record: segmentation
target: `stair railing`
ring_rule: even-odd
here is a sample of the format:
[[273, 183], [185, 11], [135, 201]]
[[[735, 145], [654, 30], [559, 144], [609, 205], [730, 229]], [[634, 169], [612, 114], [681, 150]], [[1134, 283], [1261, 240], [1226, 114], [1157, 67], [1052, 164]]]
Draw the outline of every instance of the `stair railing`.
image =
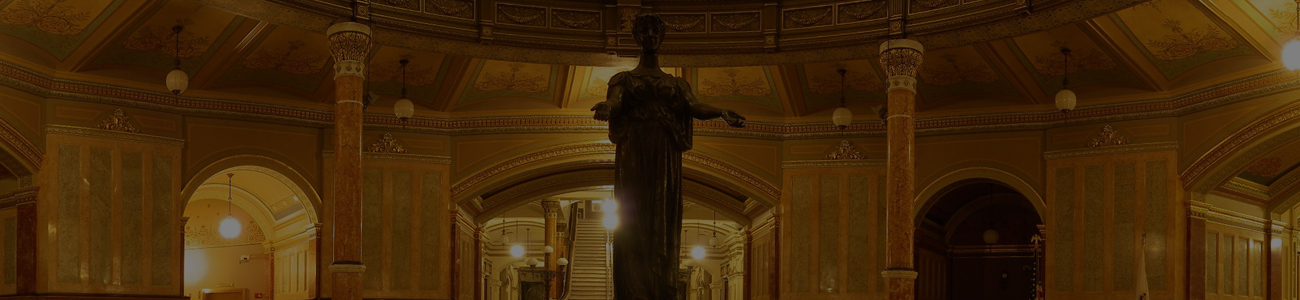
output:
[[568, 219], [568, 226], [566, 235], [564, 252], [565, 258], [570, 260], [570, 264], [564, 268], [565, 270], [562, 280], [557, 284], [561, 290], [558, 299], [567, 300], [569, 296], [570, 286], [572, 271], [572, 265], [574, 257], [574, 243], [576, 239], [577, 216], [579, 215], [579, 210], [582, 202], [576, 202], [570, 205], [570, 209]]

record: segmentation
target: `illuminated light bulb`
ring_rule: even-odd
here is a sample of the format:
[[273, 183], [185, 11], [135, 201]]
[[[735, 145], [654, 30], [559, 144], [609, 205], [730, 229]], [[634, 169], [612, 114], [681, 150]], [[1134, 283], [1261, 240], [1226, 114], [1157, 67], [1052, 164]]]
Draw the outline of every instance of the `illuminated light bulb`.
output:
[[404, 121], [412, 117], [414, 112], [414, 106], [412, 101], [408, 99], [404, 98], [397, 101], [394, 105], [394, 112], [396, 116], [400, 119]]
[[706, 255], [706, 250], [701, 246], [694, 246], [691, 251], [691, 255], [693, 259], [698, 260], [702, 260]]
[[1282, 62], [1287, 69], [1294, 70], [1300, 70], [1300, 39], [1292, 39], [1283, 46], [1282, 51]]
[[844, 129], [851, 124], [853, 119], [853, 115], [851, 111], [845, 107], [840, 107], [834, 110], [832, 118], [833, 123], [840, 129]]
[[510, 253], [512, 257], [519, 258], [524, 256], [525, 252], [524, 248], [520, 245], [513, 245], [510, 249]]
[[619, 222], [619, 217], [615, 214], [611, 213], [607, 213], [603, 219], [603, 223], [604, 227], [608, 230], [614, 230], [618, 226]]
[[171, 93], [178, 95], [186, 90], [188, 86], [188, 75], [181, 69], [177, 68], [169, 72], [166, 77], [166, 85]]
[[605, 200], [604, 202], [605, 208], [603, 209], [607, 212], [615, 212], [618, 210], [619, 206], [618, 202], [614, 200]]
[[241, 232], [241, 225], [233, 216], [229, 216], [221, 221], [219, 225], [219, 231], [220, 235], [227, 239], [231, 239], [235, 238], [239, 236]]
[[1068, 89], [1062, 89], [1057, 93], [1055, 97], [1055, 101], [1057, 109], [1064, 113], [1067, 113], [1075, 108], [1077, 102], [1077, 98], [1076, 94], [1072, 91]]

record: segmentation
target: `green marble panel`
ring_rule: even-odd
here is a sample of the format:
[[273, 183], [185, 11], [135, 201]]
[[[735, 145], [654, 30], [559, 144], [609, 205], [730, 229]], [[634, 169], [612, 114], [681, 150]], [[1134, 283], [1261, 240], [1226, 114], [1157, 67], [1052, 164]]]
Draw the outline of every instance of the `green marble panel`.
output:
[[142, 237], [143, 231], [143, 172], [142, 165], [143, 161], [141, 152], [123, 152], [121, 166], [121, 202], [123, 214], [120, 218], [122, 226], [121, 245], [121, 284], [126, 285], [134, 285], [142, 283], [143, 245]]
[[1234, 253], [1236, 257], [1235, 268], [1235, 274], [1237, 274], [1236, 284], [1236, 295], [1245, 296], [1249, 294], [1249, 283], [1248, 278], [1249, 274], [1248, 269], [1249, 265], [1255, 263], [1248, 260], [1249, 239], [1238, 238], [1234, 248]]
[[1053, 203], [1053, 224], [1055, 228], [1050, 236], [1049, 241], [1055, 241], [1049, 249], [1053, 258], [1050, 268], [1054, 270], [1054, 290], [1068, 292], [1073, 290], [1073, 265], [1074, 237], [1075, 233], [1074, 226], [1075, 176], [1073, 167], [1056, 169], [1055, 199]]
[[392, 204], [391, 228], [392, 236], [390, 241], [391, 249], [390, 255], [392, 266], [392, 279], [390, 283], [390, 290], [410, 290], [411, 264], [411, 237], [410, 232], [414, 229], [411, 224], [412, 201], [411, 197], [412, 189], [412, 173], [408, 171], [394, 171], [392, 175]]
[[80, 259], [79, 242], [81, 234], [79, 225], [80, 217], [80, 187], [82, 180], [80, 173], [80, 147], [63, 145], [59, 147], [59, 155], [57, 173], [57, 195], [58, 206], [56, 228], [58, 240], [57, 249], [56, 280], [60, 283], [76, 283], [80, 281], [79, 273]]
[[872, 216], [868, 215], [871, 195], [869, 189], [870, 177], [864, 176], [850, 176], [848, 180], [848, 207], [849, 211], [848, 222], [848, 245], [847, 280], [847, 293], [859, 293], [868, 292], [871, 274], [874, 270], [869, 269], [868, 259], [862, 259], [869, 257], [869, 243], [871, 236], [869, 228]]
[[1260, 297], [1263, 296], [1264, 279], [1263, 266], [1263, 250], [1262, 243], [1258, 241], [1250, 241], [1250, 260], [1251, 276], [1254, 281], [1250, 284], [1253, 288], [1252, 296]]
[[1104, 287], [1104, 256], [1106, 252], [1104, 241], [1105, 220], [1104, 211], [1104, 166], [1100, 165], [1085, 166], [1084, 199], [1084, 248], [1083, 267], [1084, 285], [1083, 290], [1087, 292], [1102, 291]]
[[382, 242], [385, 228], [381, 228], [382, 224], [383, 171], [379, 169], [365, 169], [363, 172], [362, 185], [362, 262], [367, 267], [366, 276], [363, 276], [363, 289], [376, 290], [382, 289], [382, 276], [386, 271], [383, 265]]
[[441, 271], [439, 267], [441, 245], [440, 245], [443, 221], [442, 217], [445, 210], [442, 202], [441, 187], [441, 172], [424, 172], [421, 177], [422, 183], [420, 216], [421, 220], [420, 241], [421, 256], [420, 263], [420, 290], [435, 290], [439, 287]]
[[1219, 260], [1218, 259], [1219, 235], [1216, 233], [1207, 233], [1206, 248], [1206, 289], [1207, 293], [1217, 294], [1219, 290], [1218, 264]]
[[812, 190], [812, 178], [806, 177], [795, 177], [792, 183], [793, 187], [790, 250], [790, 264], [791, 292], [809, 292], [810, 261], [810, 233]]
[[4, 270], [4, 284], [15, 284], [16, 274], [16, 237], [17, 233], [16, 218], [4, 219], [4, 257], [3, 255], [5, 269]]
[[1224, 287], [1223, 294], [1228, 295], [1235, 294], [1236, 286], [1235, 282], [1236, 266], [1241, 264], [1236, 255], [1238, 252], [1233, 248], [1237, 245], [1236, 240], [1233, 236], [1224, 236], [1223, 249], [1224, 264], [1223, 269], [1223, 281]]
[[90, 223], [89, 266], [90, 283], [108, 284], [111, 278], [112, 256], [110, 234], [112, 195], [112, 158], [110, 149], [102, 148], [90, 148], [90, 171], [88, 177]]
[[1136, 193], [1136, 164], [1131, 162], [1115, 164], [1114, 173], [1114, 207], [1113, 211], [1114, 225], [1114, 234], [1112, 238], [1112, 243], [1114, 250], [1112, 266], [1114, 271], [1113, 291], [1134, 291], [1136, 282], [1135, 273], [1136, 260], [1135, 232], [1136, 209], [1135, 205]]
[[1146, 264], [1150, 290], [1157, 291], [1167, 290], [1167, 283], [1165, 271], [1166, 262], [1168, 215], [1170, 214], [1166, 179], [1167, 175], [1167, 166], [1165, 161], [1150, 161], [1145, 164], [1147, 203], [1146, 212]]
[[[175, 261], [181, 259], [173, 254], [173, 248], [179, 247], [179, 243], [174, 242], [177, 228], [174, 212], [175, 203], [174, 196], [172, 157], [163, 155], [152, 156], [151, 179], [151, 196], [153, 214], [152, 219], [152, 228], [164, 230], [153, 230], [151, 253], [152, 284], [160, 286], [171, 285], [173, 278]], [[165, 230], [172, 227], [172, 230]]]
[[840, 244], [839, 237], [840, 221], [839, 176], [822, 176], [820, 182], [820, 193], [818, 221], [819, 221], [819, 261], [820, 279], [819, 292], [838, 291], [840, 258], [839, 253]]
[[876, 181], [877, 191], [876, 195], [877, 211], [876, 217], [877, 221], [877, 236], [876, 241], [877, 255], [876, 255], [878, 270], [872, 273], [872, 278], [876, 278], [877, 286], [876, 291], [885, 291], [885, 280], [880, 274], [886, 267], [886, 258], [887, 220], [886, 215], [887, 211], [886, 186], [887, 182], [885, 176], [878, 176]]

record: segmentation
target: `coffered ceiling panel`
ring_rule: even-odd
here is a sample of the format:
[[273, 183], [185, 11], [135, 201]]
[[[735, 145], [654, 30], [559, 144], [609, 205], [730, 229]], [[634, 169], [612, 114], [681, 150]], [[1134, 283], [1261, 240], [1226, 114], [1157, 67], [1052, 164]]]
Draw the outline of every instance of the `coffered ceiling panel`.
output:
[[82, 42], [113, 12], [125, 1], [121, 0], [9, 0], [0, 9], [0, 32], [15, 37], [44, 49], [60, 60], [66, 59], [71, 52]]
[[1226, 29], [1225, 25], [1215, 16], [1208, 14], [1201, 5], [1188, 0], [1157, 0], [1117, 12], [1111, 16], [1123, 29], [1126, 36], [1139, 46], [1144, 56], [1153, 62], [1165, 79], [1173, 79], [1183, 75], [1197, 67], [1228, 58], [1259, 55], [1237, 32]]

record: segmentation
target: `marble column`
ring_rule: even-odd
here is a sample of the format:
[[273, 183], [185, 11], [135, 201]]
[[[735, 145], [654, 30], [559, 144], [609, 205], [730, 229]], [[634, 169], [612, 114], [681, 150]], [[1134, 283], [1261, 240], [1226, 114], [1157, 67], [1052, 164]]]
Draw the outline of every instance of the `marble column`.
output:
[[1285, 225], [1278, 223], [1286, 223], [1275, 220], [1270, 220], [1265, 226], [1267, 233], [1265, 237], [1266, 260], [1265, 273], [1266, 284], [1265, 299], [1284, 299], [1283, 288], [1283, 273], [1286, 268], [1283, 249], [1283, 241], [1285, 230]]
[[902, 39], [884, 41], [880, 47], [880, 61], [888, 76], [887, 101], [887, 145], [888, 149], [887, 168], [887, 210], [886, 269], [881, 273], [886, 280], [888, 300], [907, 300], [914, 299], [915, 280], [917, 276], [913, 260], [915, 225], [913, 218], [914, 196], [914, 120], [916, 88], [917, 84], [916, 74], [922, 62], [923, 47], [918, 41]]
[[264, 259], [265, 257], [267, 271], [266, 272], [267, 277], [266, 280], [266, 294], [264, 299], [269, 300], [274, 300], [276, 292], [275, 271], [275, 249], [271, 241], [267, 240], [264, 244]]
[[[560, 209], [560, 205], [558, 200], [552, 198], [548, 198], [541, 201], [541, 205], [544, 211], [544, 219], [545, 225], [544, 234], [544, 245], [553, 247], [556, 251], [550, 255], [545, 257], [546, 261], [544, 263], [546, 269], [550, 271], [557, 270], [555, 262], [563, 253], [558, 251], [562, 248], [558, 245], [557, 228], [557, 223], [558, 213]], [[559, 289], [552, 286], [550, 290], [551, 292], [550, 298], [558, 298]], [[557, 278], [553, 282], [561, 279]]]
[[1207, 233], [1206, 228], [1209, 205], [1203, 202], [1203, 194], [1189, 192], [1187, 228], [1187, 257], [1186, 274], [1188, 282], [1187, 287], [1187, 300], [1204, 300], [1207, 296], [1206, 280], [1207, 270], [1206, 262], [1207, 256]]
[[[37, 188], [32, 187], [29, 191], [17, 193], [17, 212], [15, 244], [15, 260], [16, 270], [15, 275], [16, 295], [32, 295], [36, 293], [37, 281], [37, 256], [41, 253], [37, 243], [38, 230], [37, 213]], [[48, 252], [53, 252], [47, 249]]]
[[371, 47], [371, 30], [367, 25], [355, 22], [339, 22], [328, 28], [329, 47], [334, 60], [335, 102], [334, 180], [333, 184], [334, 194], [334, 236], [333, 249], [334, 257], [329, 269], [332, 273], [333, 300], [362, 300], [362, 275], [366, 268], [362, 263], [361, 150], [361, 141], [363, 110], [364, 61], [367, 57]]

